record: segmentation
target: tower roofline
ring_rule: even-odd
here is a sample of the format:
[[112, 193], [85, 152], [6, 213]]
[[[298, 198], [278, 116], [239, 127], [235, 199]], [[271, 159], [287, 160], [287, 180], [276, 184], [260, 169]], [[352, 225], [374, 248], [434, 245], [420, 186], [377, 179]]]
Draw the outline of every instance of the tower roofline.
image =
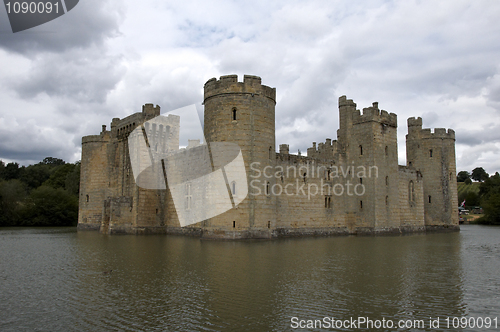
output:
[[205, 83], [204, 90], [204, 101], [215, 96], [226, 94], [239, 94], [262, 95], [272, 100], [276, 104], [276, 89], [261, 84], [261, 77], [249, 75], [244, 75], [243, 82], [238, 82], [238, 75], [226, 75], [219, 78], [221, 79], [212, 78]]

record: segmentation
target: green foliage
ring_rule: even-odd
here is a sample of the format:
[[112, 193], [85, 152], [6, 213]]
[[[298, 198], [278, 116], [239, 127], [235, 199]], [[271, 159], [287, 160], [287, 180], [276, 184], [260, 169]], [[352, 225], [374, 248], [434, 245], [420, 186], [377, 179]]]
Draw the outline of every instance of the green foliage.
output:
[[472, 172], [471, 177], [476, 181], [481, 182], [485, 181], [489, 176], [487, 172], [481, 167], [476, 167]]
[[488, 224], [500, 225], [500, 193], [494, 193], [489, 195], [484, 199], [482, 204], [483, 208], [485, 214], [483, 218], [481, 218], [481, 223]]
[[20, 180], [26, 184], [30, 190], [39, 187], [43, 183], [49, 179], [51, 172], [51, 167], [44, 164], [40, 163], [35, 165], [31, 165], [25, 168], [23, 173], [20, 177]]
[[465, 182], [466, 180], [471, 178], [471, 174], [467, 171], [460, 171], [457, 176], [457, 182]]
[[472, 183], [468, 184], [464, 182], [461, 182], [457, 184], [458, 195], [459, 199], [459, 203], [461, 203], [465, 197], [466, 197], [468, 192], [474, 192], [479, 195], [479, 191], [480, 183]]
[[480, 201], [479, 196], [476, 192], [472, 191], [468, 191], [464, 199], [465, 199], [466, 202], [465, 205], [467, 206], [471, 206], [471, 207], [480, 205]]
[[80, 173], [80, 162], [73, 164], [68, 164], [61, 159], [48, 157], [41, 162], [25, 167], [21, 167], [16, 163], [6, 164], [0, 160], [0, 226], [65, 226], [76, 225], [78, 216], [78, 200]]
[[77, 198], [79, 193], [80, 179], [80, 170], [81, 166], [80, 162], [76, 162], [72, 172], [68, 173], [65, 180], [65, 188], [69, 193], [77, 196]]
[[497, 173], [490, 177], [481, 183], [479, 193], [481, 197], [481, 202], [483, 209], [484, 213], [483, 217], [479, 219], [479, 222], [485, 224], [493, 224], [500, 225], [500, 176], [497, 171]]
[[63, 160], [58, 158], [48, 157], [47, 157], [40, 163], [47, 165], [48, 165], [58, 166], [63, 165], [67, 163]]
[[4, 179], [5, 165], [5, 164], [1, 159], [0, 161], [0, 180]]
[[469, 178], [468, 178], [463, 182], [467, 185], [468, 185], [472, 184], [472, 180]]
[[54, 188], [44, 185], [32, 190], [27, 203], [25, 218], [23, 224], [26, 226], [69, 226], [76, 225], [78, 214], [78, 198], [61, 188]]
[[22, 170], [22, 168], [19, 168], [19, 164], [14, 162], [11, 162], [6, 165], [4, 169], [4, 175], [3, 179], [8, 180], [14, 179], [18, 179], [21, 174]]
[[482, 183], [481, 184], [479, 188], [479, 193], [481, 196], [485, 196], [492, 193], [500, 192], [500, 176], [497, 172], [496, 174], [492, 176], [487, 179]]
[[67, 178], [69, 174], [73, 172], [76, 165], [72, 164], [65, 164], [57, 167], [54, 172], [50, 175], [50, 178], [43, 184], [54, 188], [61, 188], [65, 189], [66, 179]]
[[[479, 193], [480, 183], [472, 183], [470, 179], [468, 179], [469, 181], [464, 182], [460, 182], [457, 184], [458, 194], [458, 203], [461, 204], [464, 200], [466, 201], [465, 205], [471, 207], [469, 206], [473, 206], [480, 205], [480, 197]], [[465, 182], [470, 182], [468, 184]]]
[[25, 184], [20, 181], [21, 180], [14, 179], [0, 182], [0, 226], [13, 226], [19, 224], [22, 219], [25, 197], [26, 199], [26, 188]]

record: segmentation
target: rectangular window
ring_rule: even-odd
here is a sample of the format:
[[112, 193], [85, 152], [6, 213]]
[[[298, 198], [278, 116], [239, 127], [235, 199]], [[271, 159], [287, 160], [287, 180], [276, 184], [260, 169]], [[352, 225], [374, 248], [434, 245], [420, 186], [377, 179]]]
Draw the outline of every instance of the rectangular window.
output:
[[325, 207], [326, 209], [330, 209], [331, 207], [331, 196], [325, 196]]
[[190, 210], [192, 206], [192, 200], [191, 187], [191, 183], [187, 183], [186, 186], [185, 191], [186, 189], [185, 197], [186, 201], [185, 202], [185, 208], [186, 210]]

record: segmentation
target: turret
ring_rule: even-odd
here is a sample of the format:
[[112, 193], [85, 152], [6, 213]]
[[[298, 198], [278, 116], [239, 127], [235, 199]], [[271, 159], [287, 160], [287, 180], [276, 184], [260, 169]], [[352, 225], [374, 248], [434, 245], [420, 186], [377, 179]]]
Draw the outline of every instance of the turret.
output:
[[338, 104], [339, 102], [339, 128], [337, 132], [338, 142], [341, 149], [345, 149], [348, 145], [347, 138], [351, 135], [352, 123], [353, 114], [360, 112], [356, 110], [356, 103], [354, 103], [352, 99], [349, 99], [344, 95], [339, 98]]
[[[221, 229], [236, 236], [243, 231], [268, 230], [275, 220], [274, 206], [275, 199], [265, 191], [274, 184], [275, 178], [253, 178], [256, 169], [262, 170], [267, 166], [274, 166], [276, 162], [275, 133], [275, 119], [276, 89], [261, 84], [261, 77], [245, 75], [242, 82], [238, 82], [237, 75], [221, 76], [219, 80], [213, 78], [207, 81], [204, 87], [204, 130], [206, 142], [232, 142], [237, 144], [241, 149], [245, 163], [249, 188], [247, 198], [234, 209], [211, 219], [204, 225], [208, 228], [208, 234], [212, 230]], [[250, 185], [252, 180], [254, 185]], [[242, 185], [247, 185], [243, 181]]]
[[356, 213], [361, 227], [378, 231], [386, 227], [399, 227], [399, 216], [397, 206], [399, 199], [397, 153], [397, 115], [380, 109], [378, 102], [373, 102], [371, 106], [363, 109], [363, 113], [356, 109], [356, 104], [342, 95], [339, 100], [340, 126], [338, 137], [339, 147], [345, 155], [345, 161], [348, 165], [361, 166], [378, 170], [377, 174], [361, 179], [356, 178], [357, 184], [362, 182], [366, 190], [365, 195], [350, 197], [346, 204], [346, 208], [349, 212]]
[[144, 116], [146, 121], [160, 115], [160, 106], [156, 105], [156, 107], [153, 106], [153, 104], [144, 104], [142, 108], [142, 112]]
[[279, 153], [284, 154], [289, 154], [289, 145], [287, 144], [281, 144], [279, 147]]
[[452, 129], [437, 128], [433, 131], [430, 129], [422, 129], [422, 118], [408, 118], [408, 134], [406, 138], [407, 162], [408, 166], [412, 167], [421, 172], [423, 178], [424, 194], [424, 203], [425, 223], [427, 228], [445, 227], [449, 227], [453, 228], [458, 226], [458, 202], [456, 176], [455, 141], [455, 133]]

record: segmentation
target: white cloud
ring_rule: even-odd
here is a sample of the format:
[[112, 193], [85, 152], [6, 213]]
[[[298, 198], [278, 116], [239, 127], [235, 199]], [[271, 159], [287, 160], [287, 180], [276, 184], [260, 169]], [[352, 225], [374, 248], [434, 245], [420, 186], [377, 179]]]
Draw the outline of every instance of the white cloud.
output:
[[0, 145], [0, 158], [7, 159], [17, 155], [21, 162], [38, 158], [33, 149], [68, 160], [75, 160], [82, 135], [95, 134], [114, 117], [123, 117], [140, 110], [142, 104], [151, 102], [160, 105], [164, 111], [201, 101], [203, 84], [210, 78], [228, 74], [249, 74], [261, 76], [264, 84], [277, 88], [276, 126], [277, 144], [288, 143], [291, 151], [306, 151], [313, 141], [322, 142], [326, 137], [335, 139], [338, 126], [337, 98], [344, 94], [355, 101], [361, 110], [377, 100], [381, 108], [398, 114], [398, 144], [401, 164], [405, 161], [406, 119], [411, 116], [423, 116], [424, 126], [454, 128], [457, 134], [457, 168], [471, 171], [473, 167], [482, 166], [490, 173], [499, 170], [500, 94], [500, 44], [496, 41], [500, 31], [500, 3], [493, 1], [457, 1], [449, 2], [417, 1], [257, 1], [244, 3], [221, 1], [103, 1], [89, 0], [81, 3], [68, 14], [30, 32], [0, 35], [0, 57], [3, 67], [0, 77], [0, 94], [3, 102], [0, 111], [0, 133], [28, 132], [27, 141]]

